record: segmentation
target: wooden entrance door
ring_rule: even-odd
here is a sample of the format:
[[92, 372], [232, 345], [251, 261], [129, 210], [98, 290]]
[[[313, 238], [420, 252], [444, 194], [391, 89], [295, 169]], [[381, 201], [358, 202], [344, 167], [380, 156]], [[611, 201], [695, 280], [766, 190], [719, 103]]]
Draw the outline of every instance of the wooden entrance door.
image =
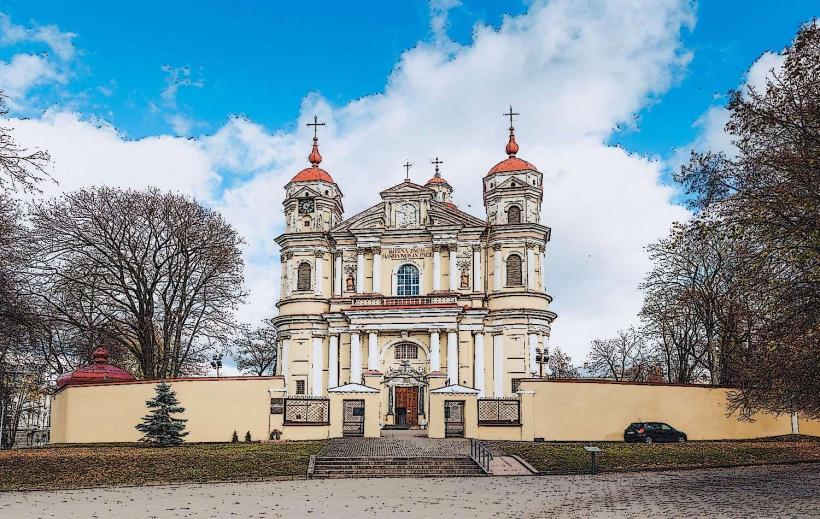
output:
[[404, 416], [404, 425], [411, 426], [418, 426], [418, 387], [395, 387], [395, 408], [396, 417]]

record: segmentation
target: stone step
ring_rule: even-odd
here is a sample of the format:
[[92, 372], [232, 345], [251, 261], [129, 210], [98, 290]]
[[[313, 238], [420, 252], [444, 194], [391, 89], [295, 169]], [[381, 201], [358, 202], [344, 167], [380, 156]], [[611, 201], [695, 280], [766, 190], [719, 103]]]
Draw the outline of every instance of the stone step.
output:
[[437, 466], [457, 466], [466, 465], [470, 466], [476, 463], [471, 460], [458, 460], [435, 462], [397, 462], [374, 460], [348, 461], [350, 460], [336, 460], [330, 461], [318, 459], [315, 461], [315, 465], [334, 466], [357, 465], [362, 466], [393, 466], [398, 467]]
[[486, 474], [480, 472], [457, 472], [435, 473], [366, 473], [362, 472], [340, 473], [336, 472], [330, 473], [314, 473], [312, 479], [328, 479], [351, 478], [437, 478], [460, 477], [482, 477]]
[[341, 478], [386, 478], [395, 477], [399, 478], [418, 477], [473, 477], [485, 475], [479, 466], [469, 457], [317, 457], [314, 461], [312, 477], [318, 479]]

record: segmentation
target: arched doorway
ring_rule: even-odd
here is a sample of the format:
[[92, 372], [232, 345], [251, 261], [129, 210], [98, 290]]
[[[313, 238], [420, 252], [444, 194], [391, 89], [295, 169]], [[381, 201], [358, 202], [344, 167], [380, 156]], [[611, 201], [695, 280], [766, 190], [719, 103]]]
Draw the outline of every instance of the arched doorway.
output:
[[[409, 358], [401, 360], [399, 367], [390, 369], [385, 373], [383, 381], [388, 390], [388, 400], [387, 413], [388, 419], [392, 419], [393, 426], [397, 428], [411, 428], [419, 426], [426, 415], [426, 408], [425, 410], [427, 378], [426, 374], [412, 367]], [[397, 352], [406, 351], [408, 355], [412, 355], [412, 351], [417, 345], [410, 343], [400, 343], [395, 346]]]

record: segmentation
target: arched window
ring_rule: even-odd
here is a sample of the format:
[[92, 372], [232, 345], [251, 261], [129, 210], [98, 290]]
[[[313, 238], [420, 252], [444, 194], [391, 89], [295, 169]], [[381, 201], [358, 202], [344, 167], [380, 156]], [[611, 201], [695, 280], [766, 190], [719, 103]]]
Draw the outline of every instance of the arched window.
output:
[[299, 264], [297, 272], [297, 291], [306, 291], [310, 290], [311, 286], [311, 267], [309, 263], [305, 262]]
[[403, 296], [413, 296], [419, 294], [419, 270], [413, 264], [405, 264], [400, 267], [397, 274], [396, 295]]
[[414, 359], [418, 359], [418, 348], [415, 344], [403, 343], [395, 346], [395, 359], [398, 360]]
[[518, 206], [512, 205], [514, 206], [510, 206], [507, 212], [507, 222], [511, 224], [516, 224], [521, 223], [521, 210]]
[[522, 258], [514, 253], [507, 258], [506, 265], [506, 272], [507, 286], [519, 286], [523, 284], [522, 279]]

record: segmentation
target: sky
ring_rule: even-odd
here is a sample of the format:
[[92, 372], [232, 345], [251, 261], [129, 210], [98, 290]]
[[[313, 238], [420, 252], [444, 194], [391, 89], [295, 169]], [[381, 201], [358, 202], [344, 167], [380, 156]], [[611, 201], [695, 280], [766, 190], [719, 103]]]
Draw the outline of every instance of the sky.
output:
[[551, 339], [581, 363], [592, 339], [607, 337], [636, 322], [642, 299], [637, 287], [650, 265], [643, 247], [665, 235], [671, 223], [690, 217], [670, 176], [692, 149], [732, 150], [724, 131], [726, 93], [732, 89], [765, 84], [765, 76], [782, 63], [780, 53], [801, 25], [820, 12], [816, 0], [766, 1], [599, 0], [340, 2], [322, 1], [285, 3], [200, 1], [126, 2], [0, 1], [0, 87], [7, 95], [9, 125], [21, 144], [50, 151], [55, 181], [43, 186], [46, 197], [93, 184], [140, 188], [150, 185], [189, 194], [222, 212], [245, 238], [247, 300], [238, 317], [252, 324], [272, 315], [278, 294], [279, 258], [273, 239], [283, 231], [283, 186], [306, 162], [311, 136], [304, 124], [316, 114], [328, 124], [319, 135], [324, 164], [343, 191], [347, 217], [377, 203], [379, 191], [401, 181], [405, 159], [415, 163], [410, 177], [423, 184], [432, 174], [431, 157], [444, 159], [442, 174], [455, 188], [454, 199], [460, 208], [482, 218], [481, 177], [503, 157], [507, 124], [501, 115], [511, 103], [520, 115], [516, 123], [520, 155], [546, 174], [542, 221], [553, 229], [548, 251], [547, 281], [557, 315]]

